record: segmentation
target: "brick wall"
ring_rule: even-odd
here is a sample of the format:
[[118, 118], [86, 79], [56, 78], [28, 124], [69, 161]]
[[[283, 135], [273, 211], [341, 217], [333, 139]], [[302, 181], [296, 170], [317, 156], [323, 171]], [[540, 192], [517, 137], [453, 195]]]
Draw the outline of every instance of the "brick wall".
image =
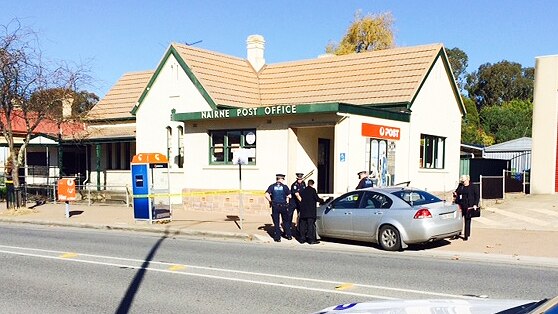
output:
[[[237, 192], [210, 190], [188, 189], [183, 189], [182, 203], [185, 209], [192, 210], [197, 210], [221, 212], [239, 211], [239, 193]], [[270, 212], [269, 204], [265, 198], [263, 192], [247, 191], [243, 191], [242, 200], [243, 211], [248, 214], [264, 214]]]

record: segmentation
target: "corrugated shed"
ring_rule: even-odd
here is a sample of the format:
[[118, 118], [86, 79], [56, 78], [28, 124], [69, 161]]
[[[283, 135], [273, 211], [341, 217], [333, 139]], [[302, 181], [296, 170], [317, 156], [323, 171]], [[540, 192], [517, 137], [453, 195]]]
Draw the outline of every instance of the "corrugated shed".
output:
[[511, 170], [517, 172], [525, 171], [531, 169], [531, 138], [525, 137], [516, 139], [506, 142], [493, 145], [485, 148], [483, 155], [484, 158], [510, 160], [511, 164]]
[[527, 137], [520, 138], [501, 143], [486, 147], [484, 152], [505, 152], [526, 151], [531, 151], [532, 143], [532, 138]]

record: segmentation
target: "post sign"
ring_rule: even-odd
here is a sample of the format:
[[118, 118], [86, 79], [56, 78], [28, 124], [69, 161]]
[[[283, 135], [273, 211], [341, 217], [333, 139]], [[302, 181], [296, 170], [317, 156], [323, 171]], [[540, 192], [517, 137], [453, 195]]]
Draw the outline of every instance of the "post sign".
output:
[[366, 123], [362, 123], [362, 136], [390, 140], [400, 140], [400, 128], [388, 126], [371, 124]]
[[58, 181], [58, 200], [61, 201], [75, 201], [76, 199], [76, 193], [75, 178], [63, 178]]

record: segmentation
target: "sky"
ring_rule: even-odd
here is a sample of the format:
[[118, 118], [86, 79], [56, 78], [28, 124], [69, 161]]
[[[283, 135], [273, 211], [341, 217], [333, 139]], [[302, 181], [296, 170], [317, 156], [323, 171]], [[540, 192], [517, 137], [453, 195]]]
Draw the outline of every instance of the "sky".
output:
[[315, 58], [324, 52], [328, 42], [339, 42], [353, 20], [357, 9], [365, 15], [390, 11], [395, 18], [394, 27], [396, 46], [408, 46], [441, 43], [448, 48], [458, 47], [470, 57], [467, 72], [472, 73], [482, 64], [506, 60], [520, 63], [525, 67], [533, 67], [537, 56], [558, 54], [558, 0], [514, 0], [472, 0], [468, 1], [434, 0], [383, 1], [375, 0], [222, 0], [161, 0], [157, 1], [127, 0], [66, 1], [60, 0], [0, 0], [0, 25], [7, 25], [17, 19], [24, 26], [37, 32], [41, 52], [49, 59], [84, 65], [89, 69], [93, 81], [82, 89], [94, 92], [102, 98], [123, 73], [155, 69], [171, 42], [179, 42], [241, 58], [246, 58], [246, 38], [252, 34], [259, 34], [265, 37], [265, 60], [269, 64]]

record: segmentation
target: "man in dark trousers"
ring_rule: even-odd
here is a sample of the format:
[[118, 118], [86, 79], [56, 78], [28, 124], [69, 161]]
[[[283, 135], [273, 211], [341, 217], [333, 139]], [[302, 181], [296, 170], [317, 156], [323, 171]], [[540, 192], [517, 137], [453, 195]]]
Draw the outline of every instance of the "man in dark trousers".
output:
[[463, 240], [467, 241], [470, 236], [471, 228], [471, 216], [470, 212], [472, 209], [476, 210], [479, 206], [480, 198], [478, 188], [474, 185], [470, 183], [470, 177], [467, 175], [462, 175], [460, 180], [461, 182], [457, 188], [454, 193], [456, 199], [455, 202], [460, 206], [464, 220], [464, 233]]
[[369, 176], [367, 172], [368, 171], [362, 171], [358, 173], [358, 175], [360, 180], [356, 188], [356, 189], [360, 189], [365, 188], [372, 187], [373, 185], [372, 179]]
[[293, 222], [293, 218], [295, 210], [299, 216], [300, 207], [300, 203], [299, 194], [306, 186], [306, 185], [303, 179], [304, 173], [296, 173], [296, 177], [297, 177], [296, 181], [292, 183], [291, 188], [291, 194], [289, 210], [289, 220], [293, 229], [292, 232], [296, 232], [296, 228]]
[[289, 219], [289, 213], [288, 202], [291, 196], [290, 191], [287, 185], [283, 184], [285, 178], [285, 174], [276, 174], [276, 182], [268, 187], [265, 193], [265, 197], [270, 203], [272, 210], [272, 218], [274, 226], [274, 233], [273, 237], [275, 242], [281, 242], [281, 235], [279, 215], [281, 215], [281, 219], [283, 223], [283, 229], [288, 240], [292, 239], [290, 222]]
[[322, 201], [319, 197], [314, 186], [314, 180], [310, 179], [308, 182], [308, 186], [303, 189], [299, 194], [301, 198], [300, 205], [300, 213], [299, 221], [300, 225], [299, 229], [300, 233], [300, 242], [303, 243], [307, 241], [310, 244], [316, 244], [320, 243], [316, 239], [316, 232], [315, 223], [316, 219], [317, 203]]

